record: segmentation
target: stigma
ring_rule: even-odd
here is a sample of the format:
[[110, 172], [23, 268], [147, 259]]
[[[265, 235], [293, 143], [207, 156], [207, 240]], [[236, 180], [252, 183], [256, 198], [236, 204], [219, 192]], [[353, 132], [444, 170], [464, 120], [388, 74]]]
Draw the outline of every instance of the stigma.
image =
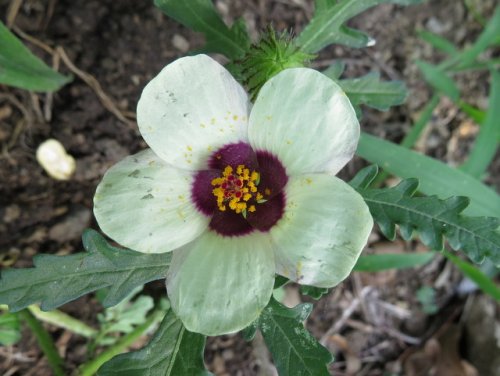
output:
[[260, 179], [260, 175], [256, 170], [251, 171], [244, 165], [238, 165], [235, 169], [228, 165], [223, 170], [222, 176], [213, 179], [210, 184], [215, 188], [212, 190], [217, 202], [217, 206], [220, 211], [224, 211], [228, 208], [246, 217], [247, 212], [255, 212], [256, 208], [255, 203], [260, 203], [263, 199], [263, 195], [258, 192], [258, 186]]

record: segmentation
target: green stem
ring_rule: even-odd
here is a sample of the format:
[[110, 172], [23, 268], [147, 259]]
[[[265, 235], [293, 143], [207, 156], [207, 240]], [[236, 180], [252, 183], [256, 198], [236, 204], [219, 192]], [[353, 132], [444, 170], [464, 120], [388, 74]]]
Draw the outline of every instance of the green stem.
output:
[[[419, 138], [422, 132], [430, 120], [432, 116], [433, 112], [439, 103], [440, 99], [440, 94], [435, 93], [431, 99], [426, 105], [423, 110], [419, 118], [408, 133], [399, 145], [408, 148], [412, 148]], [[377, 177], [373, 183], [375, 187], [381, 185], [389, 175], [384, 169]]]
[[64, 376], [65, 374], [62, 368], [63, 361], [59, 355], [56, 348], [54, 343], [50, 335], [43, 326], [33, 315], [29, 310], [25, 309], [19, 312], [19, 316], [24, 320], [31, 330], [35, 336], [40, 347], [47, 358], [49, 364], [55, 376]]
[[57, 310], [50, 311], [46, 312], [42, 311], [39, 307], [35, 305], [28, 306], [28, 310], [39, 320], [53, 325], [64, 329], [76, 334], [83, 336], [87, 338], [92, 338], [97, 335], [98, 331], [79, 320], [72, 317], [61, 311]]
[[138, 326], [131, 332], [124, 336], [112, 346], [101, 353], [96, 357], [88, 362], [82, 365], [79, 370], [80, 371], [79, 376], [93, 376], [103, 364], [115, 356], [123, 352], [148, 330], [154, 323], [158, 322], [163, 318], [165, 311], [161, 310], [157, 310], [151, 314], [144, 323]]

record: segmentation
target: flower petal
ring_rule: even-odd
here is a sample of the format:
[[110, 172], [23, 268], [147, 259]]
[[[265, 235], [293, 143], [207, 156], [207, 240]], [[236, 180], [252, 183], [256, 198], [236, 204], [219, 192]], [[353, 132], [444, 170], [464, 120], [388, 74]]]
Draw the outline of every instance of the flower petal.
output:
[[193, 178], [191, 172], [179, 170], [170, 166], [154, 154], [152, 150], [148, 149], [135, 155], [130, 156], [121, 161], [108, 170], [97, 188], [94, 200], [94, 214], [103, 232], [122, 245], [137, 251], [147, 253], [158, 253], [167, 252], [179, 247], [191, 241], [202, 233], [208, 226], [209, 218], [202, 215], [191, 201], [190, 191]]
[[270, 237], [263, 234], [253, 233], [247, 236], [237, 237], [222, 237], [210, 230], [190, 244], [174, 252], [171, 265], [167, 277], [167, 292], [173, 308], [188, 330], [212, 336], [235, 332], [244, 328], [256, 319], [269, 301], [273, 289], [275, 266]]
[[268, 81], [261, 90], [251, 113], [249, 123], [249, 141], [256, 151], [264, 150], [273, 153], [284, 165], [289, 175], [304, 173], [325, 172], [335, 174], [352, 158], [357, 146], [360, 130], [355, 113], [347, 97], [340, 87], [330, 79], [315, 70], [304, 68], [296, 68], [283, 71]]
[[249, 105], [247, 94], [225, 68], [206, 55], [198, 55], [179, 59], [166, 66], [144, 89], [137, 107], [137, 118], [140, 131], [145, 140], [158, 156], [176, 167], [194, 170], [207, 169], [208, 158], [213, 152], [225, 144], [235, 143], [247, 140], [247, 120]]
[[373, 220], [362, 197], [346, 183], [336, 177], [324, 174], [312, 174], [291, 178], [286, 188], [286, 204], [284, 216], [270, 231], [273, 241], [277, 246], [276, 255], [277, 273], [302, 284], [324, 287], [333, 287], [346, 278], [354, 266], [367, 240], [373, 225]]

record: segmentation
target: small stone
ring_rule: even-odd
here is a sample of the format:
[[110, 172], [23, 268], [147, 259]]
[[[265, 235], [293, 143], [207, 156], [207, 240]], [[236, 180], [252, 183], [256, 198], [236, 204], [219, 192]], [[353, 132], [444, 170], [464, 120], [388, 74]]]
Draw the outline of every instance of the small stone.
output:
[[175, 48], [184, 53], [190, 50], [190, 45], [188, 41], [182, 36], [178, 34], [175, 34], [172, 39], [172, 43]]

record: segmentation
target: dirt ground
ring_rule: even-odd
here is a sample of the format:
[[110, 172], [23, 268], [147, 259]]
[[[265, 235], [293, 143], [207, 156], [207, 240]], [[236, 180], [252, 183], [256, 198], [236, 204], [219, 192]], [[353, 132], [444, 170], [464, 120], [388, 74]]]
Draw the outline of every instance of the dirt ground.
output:
[[[203, 38], [164, 16], [150, 1], [114, 0], [0, 0], [0, 13], [3, 21], [13, 21], [14, 29], [34, 52], [66, 73], [74, 72], [75, 80], [54, 94], [37, 94], [0, 86], [0, 267], [27, 267], [36, 253], [68, 254], [82, 250], [81, 233], [87, 227], [97, 228], [92, 212], [92, 201], [95, 188], [106, 169], [127, 155], [145, 148], [134, 119], [134, 111], [142, 88], [167, 63], [203, 45]], [[329, 368], [334, 375], [500, 375], [499, 354], [491, 328], [499, 328], [499, 308], [492, 300], [468, 287], [458, 272], [442, 258], [438, 257], [422, 268], [373, 274], [356, 273], [316, 304], [307, 326], [338, 358]], [[464, 3], [472, 3], [485, 18], [492, 14], [495, 0], [432, 0], [409, 9], [387, 4], [379, 6], [352, 21], [351, 25], [366, 31], [378, 41], [372, 48], [354, 50], [333, 46], [323, 51], [312, 66], [321, 70], [341, 56], [347, 63], [346, 77], [355, 77], [373, 70], [380, 71], [384, 78], [405, 80], [412, 93], [404, 105], [384, 113], [366, 109], [362, 127], [368, 132], [398, 142], [432, 95], [413, 62], [418, 58], [436, 62], [443, 57], [417, 38], [416, 30], [425, 28], [448, 38], [461, 47], [474, 40], [482, 28]], [[445, 98], [436, 110], [427, 131], [417, 145], [419, 150], [454, 165], [463, 162], [478, 127]], [[218, 9], [228, 23], [241, 16], [246, 20], [253, 37], [271, 21], [277, 30], [290, 29], [298, 34], [312, 14], [313, 0], [216, 1]], [[275, 371], [259, 336], [249, 344], [237, 335], [208, 339], [206, 355], [207, 367], [217, 375], [274, 375]], [[51, 373], [32, 335], [25, 329], [22, 341], [14, 346], [0, 348], [0, 374], [45, 376]], [[77, 161], [76, 174], [67, 182], [56, 181], [47, 176], [35, 159], [36, 146], [48, 138], [58, 139]], [[86, 343], [82, 337], [48, 326], [65, 360], [68, 375], [86, 360]], [[463, 98], [475, 106], [486, 109], [489, 86], [488, 73], [463, 74], [459, 80]], [[374, 229], [366, 253], [423, 251], [424, 247], [417, 242], [389, 242]], [[96, 323], [96, 314], [102, 310], [91, 295], [61, 307], [64, 311], [92, 325]], [[435, 287], [437, 312], [428, 314], [415, 295], [421, 286]], [[489, 171], [487, 182], [500, 189], [500, 158], [496, 158]], [[312, 300], [299, 296], [296, 285], [287, 288], [286, 301], [289, 305]], [[344, 178], [350, 178], [365, 163], [357, 158], [341, 173]], [[158, 296], [164, 293], [162, 283], [152, 283], [147, 289]], [[56, 48], [62, 48], [70, 62], [54, 58]], [[18, 12], [12, 13], [13, 3], [21, 4]], [[96, 80], [92, 85], [89, 74]]]

